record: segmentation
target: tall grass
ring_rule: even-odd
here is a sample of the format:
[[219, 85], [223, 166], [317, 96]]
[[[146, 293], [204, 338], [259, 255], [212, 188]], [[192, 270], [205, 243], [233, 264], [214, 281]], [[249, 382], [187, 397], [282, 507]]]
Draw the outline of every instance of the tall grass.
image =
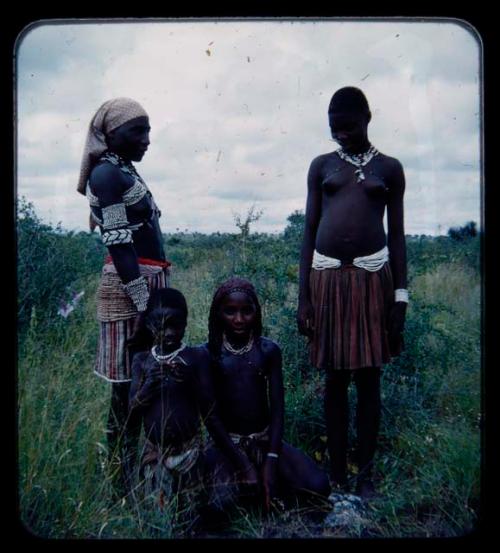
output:
[[[38, 277], [26, 279], [20, 300], [18, 378], [19, 495], [22, 521], [36, 535], [57, 538], [169, 538], [189, 535], [172, 515], [175, 505], [162, 512], [133, 501], [117, 502], [112, 497], [105, 433], [110, 385], [92, 374], [97, 337], [95, 294], [103, 252], [93, 235], [69, 236], [40, 222], [29, 209], [19, 227], [20, 255], [29, 256], [29, 231], [36, 253]], [[476, 237], [457, 244], [444, 238], [408, 239], [411, 299], [407, 319], [405, 352], [383, 371], [382, 389], [384, 406], [380, 442], [376, 458], [377, 485], [383, 497], [371, 506], [368, 526], [354, 535], [386, 537], [459, 536], [472, 530], [477, 523], [479, 499], [480, 329], [480, 276], [477, 263], [479, 247]], [[293, 220], [283, 236], [246, 235], [244, 257], [238, 235], [174, 235], [166, 238], [166, 251], [174, 263], [171, 284], [184, 292], [189, 305], [188, 342], [197, 344], [206, 340], [208, 310], [215, 287], [232, 274], [248, 277], [255, 283], [263, 306], [265, 333], [280, 344], [283, 352], [286, 393], [286, 440], [303, 449], [326, 467], [328, 462], [322, 409], [323, 375], [309, 365], [306, 345], [295, 329], [299, 230]], [[243, 537], [307, 537], [343, 535], [339, 532], [325, 531], [318, 521], [299, 508], [264, 519], [259, 511], [238, 513], [225, 535]], [[69, 289], [85, 290], [83, 300], [66, 320], [55, 313], [59, 299]], [[353, 405], [356, 391], [350, 390]]]

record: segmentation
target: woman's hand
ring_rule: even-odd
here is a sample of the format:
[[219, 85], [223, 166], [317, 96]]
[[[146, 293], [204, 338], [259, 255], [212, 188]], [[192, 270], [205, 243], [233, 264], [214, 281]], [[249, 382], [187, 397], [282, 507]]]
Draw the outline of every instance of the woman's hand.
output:
[[314, 312], [312, 304], [309, 300], [300, 300], [297, 313], [297, 322], [299, 333], [312, 339], [314, 328]]
[[278, 459], [273, 457], [266, 457], [262, 470], [262, 476], [264, 495], [264, 503], [265, 511], [269, 513], [271, 502], [275, 496], [276, 488], [276, 477], [277, 473]]
[[404, 330], [406, 314], [407, 304], [406, 302], [395, 302], [390, 312], [389, 317], [388, 326], [389, 336], [389, 340], [393, 343], [397, 343], [401, 334]]
[[146, 375], [145, 381], [148, 385], [157, 384], [165, 377], [166, 373], [165, 369], [162, 364], [155, 362], [150, 362], [147, 366], [145, 372], [145, 377]]

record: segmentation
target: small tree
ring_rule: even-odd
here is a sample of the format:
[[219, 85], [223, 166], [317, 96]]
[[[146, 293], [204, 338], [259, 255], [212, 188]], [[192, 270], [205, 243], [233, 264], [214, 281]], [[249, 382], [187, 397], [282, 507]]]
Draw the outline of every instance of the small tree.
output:
[[250, 233], [250, 225], [254, 222], [260, 219], [263, 214], [263, 210], [257, 210], [254, 203], [247, 212], [246, 216], [244, 220], [242, 218], [238, 213], [234, 214], [234, 218], [235, 224], [240, 230], [240, 237], [242, 244], [242, 254], [243, 260], [246, 264], [246, 245], [248, 237]]
[[299, 243], [301, 240], [303, 235], [305, 223], [305, 214], [301, 211], [297, 210], [290, 214], [287, 218], [288, 224], [284, 232], [284, 236], [285, 240], [289, 241], [293, 241]]

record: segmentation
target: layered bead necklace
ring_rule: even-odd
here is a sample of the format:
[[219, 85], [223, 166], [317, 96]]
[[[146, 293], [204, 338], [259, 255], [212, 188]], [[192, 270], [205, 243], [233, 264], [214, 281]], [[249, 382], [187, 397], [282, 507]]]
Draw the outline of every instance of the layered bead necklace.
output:
[[151, 353], [154, 359], [160, 364], [168, 364], [186, 347], [186, 343], [181, 343], [180, 347], [169, 354], [163, 355], [157, 353], [157, 346], [152, 346]]
[[226, 350], [230, 353], [236, 355], [242, 355], [249, 352], [253, 348], [254, 341], [253, 334], [250, 338], [247, 344], [246, 344], [241, 348], [238, 349], [233, 347], [229, 342], [225, 334], [223, 334], [223, 345]]
[[362, 182], [365, 178], [362, 168], [372, 160], [375, 156], [379, 154], [378, 150], [372, 145], [370, 145], [370, 148], [365, 152], [361, 154], [355, 154], [351, 155], [347, 153], [341, 148], [335, 151], [341, 159], [355, 166], [356, 168], [357, 182]]

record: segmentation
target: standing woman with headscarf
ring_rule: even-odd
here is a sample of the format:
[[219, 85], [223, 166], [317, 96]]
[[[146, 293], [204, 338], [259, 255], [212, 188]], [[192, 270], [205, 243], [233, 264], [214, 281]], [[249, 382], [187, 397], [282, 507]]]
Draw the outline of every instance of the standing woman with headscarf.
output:
[[148, 147], [150, 127], [147, 113], [139, 103], [126, 97], [106, 101], [97, 111], [90, 124], [81, 166], [78, 191], [86, 196], [90, 205], [90, 230], [99, 225], [103, 242], [109, 253], [103, 267], [97, 300], [97, 317], [100, 327], [99, 342], [95, 368], [97, 375], [112, 383], [112, 392], [107, 431], [110, 460], [119, 462], [118, 479], [121, 489], [129, 484], [140, 427], [128, 419], [128, 400], [131, 377], [131, 352], [126, 344], [133, 332], [137, 315], [144, 311], [151, 291], [168, 286], [169, 263], [166, 259], [159, 224], [160, 213], [147, 186], [131, 162], [141, 161]]

